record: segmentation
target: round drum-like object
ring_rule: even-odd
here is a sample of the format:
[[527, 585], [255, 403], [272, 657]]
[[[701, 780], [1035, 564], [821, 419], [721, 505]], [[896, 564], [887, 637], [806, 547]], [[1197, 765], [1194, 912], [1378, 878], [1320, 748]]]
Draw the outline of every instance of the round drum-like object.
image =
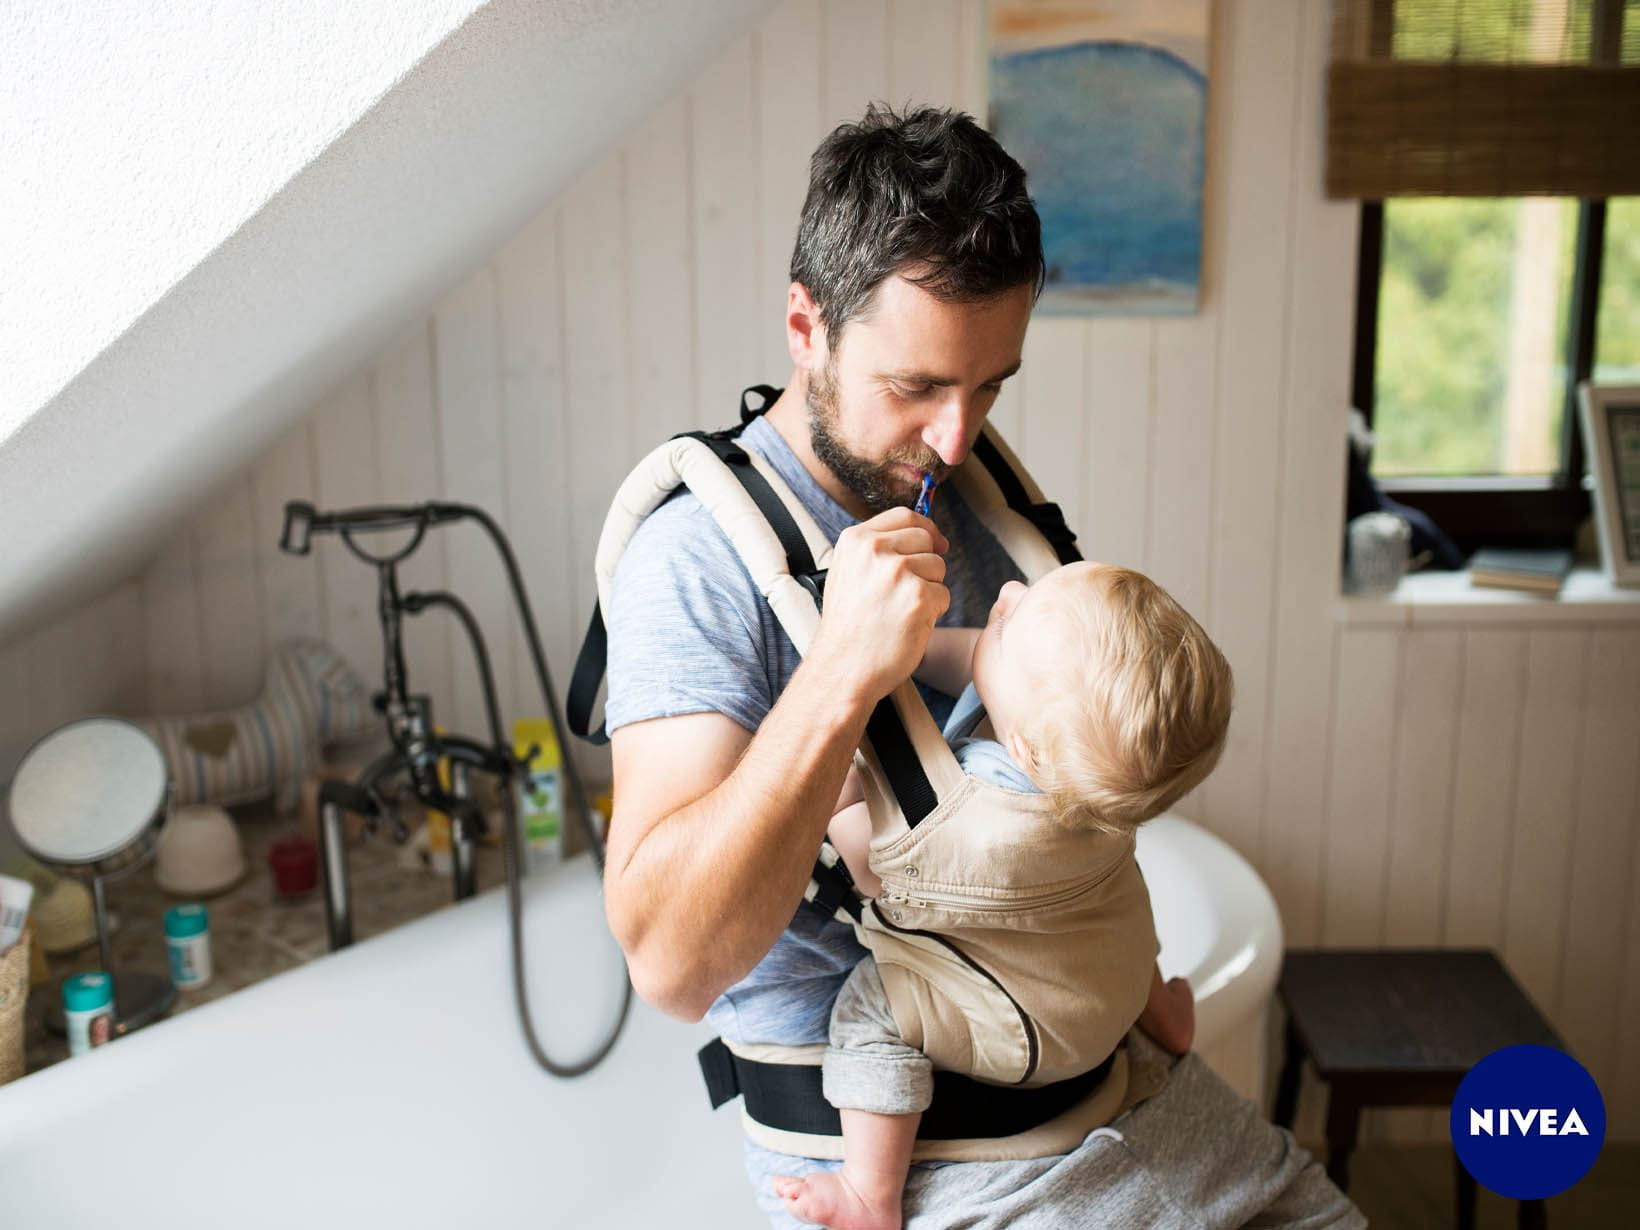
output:
[[26, 852], [47, 863], [114, 874], [152, 855], [155, 831], [164, 818], [169, 776], [162, 754], [152, 739], [133, 724], [116, 718], [94, 717], [70, 723], [41, 739], [24, 758], [13, 779], [10, 795], [11, 824]]

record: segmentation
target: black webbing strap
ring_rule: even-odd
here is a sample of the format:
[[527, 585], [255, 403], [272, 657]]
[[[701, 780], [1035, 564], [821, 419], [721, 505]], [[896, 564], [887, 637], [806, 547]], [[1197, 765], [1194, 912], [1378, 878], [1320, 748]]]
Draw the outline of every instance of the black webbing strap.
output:
[[607, 664], [607, 635], [599, 604], [595, 599], [594, 610], [573, 671], [566, 699], [566, 715], [570, 728], [575, 735], [596, 745], [606, 744], [610, 740], [603, 721], [595, 731], [589, 731], [591, 715]]
[[1062, 564], [1083, 559], [1076, 545], [1075, 536], [1066, 523], [1061, 508], [1052, 502], [1033, 503], [1022, 482], [991, 439], [982, 432], [973, 444], [973, 452], [997, 484], [1009, 507], [1029, 520], [1047, 540]]
[[[990, 1085], [955, 1072], [935, 1070], [932, 1104], [920, 1119], [917, 1137], [923, 1140], [949, 1140], [1014, 1136], [1052, 1120], [1088, 1096], [1109, 1075], [1115, 1054], [1091, 1071], [1055, 1084], [1033, 1088]], [[715, 1039], [700, 1050], [698, 1057], [714, 1110], [737, 1096], [744, 1096], [746, 1113], [760, 1124], [783, 1131], [826, 1136], [841, 1135], [839, 1112], [824, 1099], [820, 1065], [757, 1062], [734, 1055], [720, 1039]]]
[[867, 723], [866, 734], [894, 794], [908, 826], [913, 829], [934, 810], [938, 800], [914, 748], [911, 738], [891, 698], [884, 696], [876, 705]]
[[[816, 858], [811, 876], [816, 886], [815, 895], [808, 900], [823, 911], [827, 917], [832, 917], [840, 907], [857, 922], [861, 919], [863, 910], [861, 898], [843, 860], [838, 855], [833, 862], [828, 862], [823, 858]], [[830, 848], [829, 839], [823, 839], [822, 846]]]

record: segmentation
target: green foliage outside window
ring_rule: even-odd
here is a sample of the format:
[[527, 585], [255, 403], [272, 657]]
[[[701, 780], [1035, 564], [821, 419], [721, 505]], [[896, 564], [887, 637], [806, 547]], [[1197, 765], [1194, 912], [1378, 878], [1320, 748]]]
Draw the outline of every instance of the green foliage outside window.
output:
[[[1403, 199], [1386, 203], [1376, 356], [1374, 426], [1379, 438], [1372, 468], [1382, 476], [1454, 476], [1551, 473], [1564, 464], [1560, 449], [1566, 395], [1570, 296], [1575, 272], [1576, 202], [1560, 201], [1553, 235], [1523, 236], [1521, 201], [1497, 199]], [[1590, 58], [1593, 0], [1395, 0], [1393, 46], [1398, 59], [1444, 62], [1583, 62]], [[1594, 380], [1609, 384], [1640, 384], [1640, 197], [1609, 202], [1597, 320]], [[1620, 62], [1640, 63], [1640, 0], [1624, 0]], [[1533, 315], [1539, 328], [1521, 332], [1516, 313]], [[1534, 339], [1535, 350], [1523, 354], [1517, 344], [1522, 335]], [[1513, 381], [1515, 421], [1506, 412]]]

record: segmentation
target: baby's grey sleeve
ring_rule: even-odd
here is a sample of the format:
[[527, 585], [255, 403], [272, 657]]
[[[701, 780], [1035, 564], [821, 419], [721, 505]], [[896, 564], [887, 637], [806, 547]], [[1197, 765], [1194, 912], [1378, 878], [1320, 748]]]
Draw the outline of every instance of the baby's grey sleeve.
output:
[[823, 1092], [828, 1102], [840, 1109], [858, 1109], [884, 1114], [921, 1113], [930, 1105], [933, 1088], [931, 1060], [901, 1040], [874, 957], [868, 955], [855, 966], [839, 993], [832, 1012], [829, 1045], [822, 1064]]
[[604, 612], [608, 638], [606, 721], [608, 730], [647, 719], [704, 712], [723, 713], [749, 731], [755, 731], [773, 704], [760, 605], [764, 601], [735, 553], [708, 514], [696, 502], [679, 500], [654, 512], [634, 536], [618, 566], [611, 591], [611, 609]]

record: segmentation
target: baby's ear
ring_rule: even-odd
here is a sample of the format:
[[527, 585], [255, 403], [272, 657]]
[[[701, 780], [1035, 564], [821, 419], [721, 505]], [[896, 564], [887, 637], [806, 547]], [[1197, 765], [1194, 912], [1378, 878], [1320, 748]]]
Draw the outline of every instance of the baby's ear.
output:
[[1011, 731], [1006, 738], [1005, 745], [1010, 755], [1021, 768], [1034, 779], [1037, 774], [1037, 760], [1032, 743], [1017, 731]]

